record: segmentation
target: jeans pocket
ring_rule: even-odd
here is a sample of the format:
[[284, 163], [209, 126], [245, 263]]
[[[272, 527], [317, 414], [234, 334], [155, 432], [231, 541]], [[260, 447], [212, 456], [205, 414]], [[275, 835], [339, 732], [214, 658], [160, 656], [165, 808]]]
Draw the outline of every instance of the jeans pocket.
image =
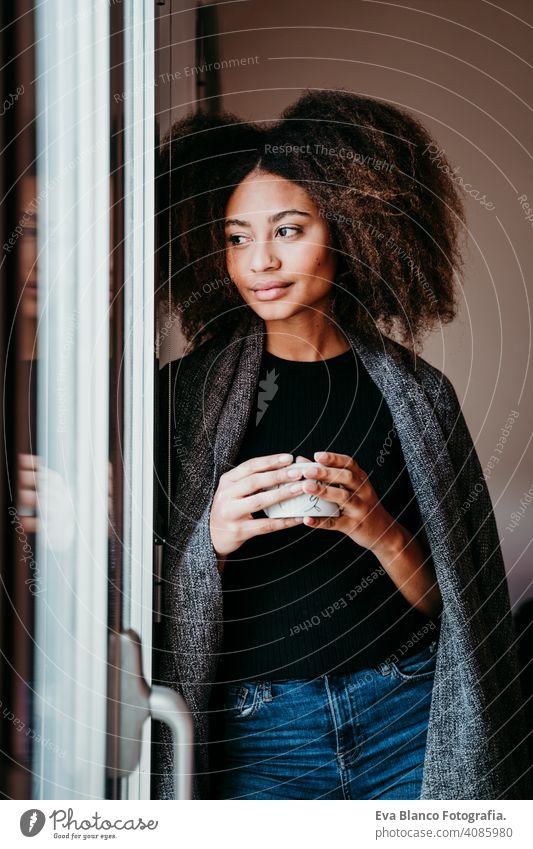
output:
[[245, 719], [254, 715], [258, 711], [262, 701], [262, 682], [258, 680], [225, 685], [223, 698], [224, 710], [226, 718], [233, 719]]
[[403, 680], [414, 681], [419, 681], [430, 680], [435, 674], [437, 650], [437, 641], [432, 641], [417, 652], [408, 654], [401, 656], [395, 656], [390, 662], [392, 673], [397, 677]]

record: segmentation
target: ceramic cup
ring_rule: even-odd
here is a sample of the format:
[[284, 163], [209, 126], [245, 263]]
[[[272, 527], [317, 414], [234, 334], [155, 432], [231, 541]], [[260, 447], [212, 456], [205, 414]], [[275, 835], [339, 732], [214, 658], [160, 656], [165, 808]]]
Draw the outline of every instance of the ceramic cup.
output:
[[[269, 518], [281, 518], [305, 516], [322, 517], [340, 516], [339, 510], [337, 505], [312, 493], [304, 492], [295, 496], [274, 504], [264, 509], [264, 511]], [[316, 462], [305, 462], [301, 463], [293, 463], [289, 468], [303, 469], [308, 468], [320, 467], [324, 465]], [[275, 487], [269, 487], [266, 491], [284, 486], [286, 484], [280, 484]], [[296, 481], [290, 481], [291, 484]]]

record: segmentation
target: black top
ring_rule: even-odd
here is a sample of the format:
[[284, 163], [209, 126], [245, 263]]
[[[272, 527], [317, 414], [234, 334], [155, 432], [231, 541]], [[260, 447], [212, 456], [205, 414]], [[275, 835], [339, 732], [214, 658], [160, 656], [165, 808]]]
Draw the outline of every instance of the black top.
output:
[[[309, 678], [328, 673], [344, 674], [417, 649], [425, 642], [435, 638], [438, 625], [410, 605], [381, 566], [376, 556], [341, 532], [299, 525], [249, 539], [226, 559], [222, 579], [224, 606], [224, 639], [217, 672], [219, 682], [264, 678], [270, 679]], [[351, 455], [369, 475], [371, 483], [388, 512], [414, 534], [421, 526], [420, 514], [388, 405], [355, 352], [351, 350], [330, 359], [308, 362], [286, 360], [264, 351], [256, 401], [234, 466], [251, 457], [286, 452], [312, 459], [315, 451], [332, 451]], [[417, 539], [429, 552], [424, 532]], [[262, 510], [254, 518], [266, 516]]]

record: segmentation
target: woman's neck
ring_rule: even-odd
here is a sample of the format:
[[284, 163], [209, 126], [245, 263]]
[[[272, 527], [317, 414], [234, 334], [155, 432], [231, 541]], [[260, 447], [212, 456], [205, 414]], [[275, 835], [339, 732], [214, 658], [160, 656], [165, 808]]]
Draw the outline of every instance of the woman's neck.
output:
[[294, 316], [287, 320], [281, 320], [265, 322], [267, 334], [266, 343], [266, 350], [275, 356], [285, 359], [299, 361], [315, 361], [333, 357], [343, 353], [349, 349], [350, 345], [345, 336], [321, 313], [316, 313], [310, 317], [300, 315]]

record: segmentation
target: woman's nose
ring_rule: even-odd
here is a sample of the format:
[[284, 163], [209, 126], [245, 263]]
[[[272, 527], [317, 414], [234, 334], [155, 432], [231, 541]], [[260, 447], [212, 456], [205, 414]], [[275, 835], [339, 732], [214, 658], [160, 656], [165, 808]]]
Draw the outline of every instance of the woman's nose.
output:
[[279, 258], [277, 257], [274, 244], [270, 239], [265, 241], [255, 241], [253, 244], [251, 264], [250, 267], [252, 271], [259, 272], [269, 268], [278, 268], [280, 264]]

